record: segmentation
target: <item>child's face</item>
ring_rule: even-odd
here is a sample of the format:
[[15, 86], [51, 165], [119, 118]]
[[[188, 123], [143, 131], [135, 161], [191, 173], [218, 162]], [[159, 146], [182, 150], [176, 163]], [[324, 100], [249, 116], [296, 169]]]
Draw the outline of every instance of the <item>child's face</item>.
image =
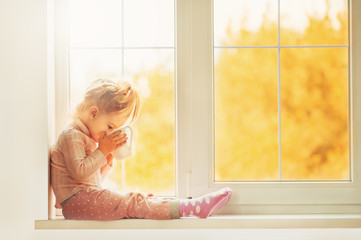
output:
[[89, 119], [87, 126], [90, 132], [91, 137], [94, 141], [98, 143], [100, 139], [109, 133], [118, 128], [124, 125], [129, 117], [130, 116], [124, 116], [123, 114], [115, 113], [104, 113], [96, 112], [94, 109], [94, 112], [90, 112]]

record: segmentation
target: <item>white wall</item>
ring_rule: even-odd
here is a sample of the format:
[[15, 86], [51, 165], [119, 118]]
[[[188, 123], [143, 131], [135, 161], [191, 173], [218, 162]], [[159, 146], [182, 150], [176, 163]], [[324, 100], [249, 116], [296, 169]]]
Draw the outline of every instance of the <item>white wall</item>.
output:
[[47, 0], [0, 0], [0, 111], [0, 148], [1, 152], [0, 179], [0, 239], [82, 239], [87, 236], [89, 240], [96, 239], [218, 239], [340, 239], [344, 237], [361, 236], [361, 231], [356, 229], [346, 230], [257, 230], [115, 230], [72, 231], [60, 230], [34, 230], [34, 219], [47, 219], [47, 136], [47, 77], [46, 14]]
[[46, 203], [46, 177], [43, 173], [47, 170], [46, 164], [47, 152], [47, 120], [46, 71], [46, 7], [45, 0], [26, 1], [22, 0], [9, 1], [1, 0], [0, 5], [0, 93], [1, 110], [0, 127], [1, 139], [0, 137], [1, 154], [0, 209], [1, 213], [0, 230], [8, 234], [9, 238], [26, 239], [32, 235], [33, 223], [32, 218], [40, 218], [46, 214], [46, 208], [39, 207]]

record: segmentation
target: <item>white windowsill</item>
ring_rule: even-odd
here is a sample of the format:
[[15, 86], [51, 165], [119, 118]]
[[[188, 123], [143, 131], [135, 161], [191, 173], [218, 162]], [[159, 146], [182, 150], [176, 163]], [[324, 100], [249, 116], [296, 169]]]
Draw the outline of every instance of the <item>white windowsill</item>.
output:
[[35, 220], [35, 229], [231, 229], [254, 228], [361, 228], [361, 214], [308, 214], [290, 215], [231, 215], [213, 216], [206, 219], [201, 219], [193, 217], [170, 220], [127, 219], [111, 221], [77, 220], [66, 220], [62, 218], [58, 218], [53, 220]]

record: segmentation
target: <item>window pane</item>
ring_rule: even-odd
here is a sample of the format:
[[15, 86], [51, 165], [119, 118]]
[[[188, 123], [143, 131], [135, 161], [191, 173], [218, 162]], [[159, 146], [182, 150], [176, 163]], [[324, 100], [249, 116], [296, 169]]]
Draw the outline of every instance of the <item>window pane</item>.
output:
[[117, 46], [121, 46], [122, 42], [122, 34], [121, 30], [122, 22], [122, 15], [121, 17], [122, 8], [120, 0], [69, 0], [70, 18], [70, 46], [79, 46], [83, 47], [88, 46]]
[[[125, 181], [126, 187], [125, 191], [134, 191], [151, 192], [158, 195], [175, 195], [175, 116], [174, 93], [174, 49], [156, 50], [126, 50], [124, 57], [126, 73], [127, 78], [133, 80], [138, 87], [143, 97], [143, 101], [140, 115], [135, 125], [137, 130], [136, 143], [136, 152], [135, 156], [126, 160], [125, 165]], [[112, 179], [116, 180], [121, 173], [121, 169], [116, 168], [112, 173]]]
[[125, 61], [124, 69], [125, 79], [131, 79], [137, 74], [141, 72], [150, 71], [158, 68], [165, 72], [168, 71], [174, 71], [174, 47], [169, 49], [129, 49], [124, 51], [124, 57]]
[[277, 45], [277, 38], [278, 0], [260, 0], [256, 1], [252, 0], [214, 0], [214, 45], [219, 46], [264, 45]]
[[349, 169], [349, 102], [348, 79], [348, 48], [296, 48], [291, 49], [281, 49], [281, 104], [282, 166], [282, 179], [287, 180], [350, 180]]
[[125, 47], [174, 47], [174, 0], [124, 0], [124, 41]]
[[278, 180], [278, 92], [277, 69], [277, 49], [222, 49], [215, 51], [215, 86], [214, 90], [215, 102], [215, 181], [251, 181]]
[[84, 49], [74, 49], [70, 51], [70, 105], [71, 109], [75, 108], [77, 103], [81, 101], [86, 89], [91, 82], [99, 78], [109, 78], [115, 80], [121, 79], [122, 73], [122, 67], [121, 50], [111, 49], [94, 50]]
[[301, 0], [280, 0], [281, 17], [281, 21], [280, 25], [281, 29], [281, 45], [348, 45], [348, 13], [347, 0]]

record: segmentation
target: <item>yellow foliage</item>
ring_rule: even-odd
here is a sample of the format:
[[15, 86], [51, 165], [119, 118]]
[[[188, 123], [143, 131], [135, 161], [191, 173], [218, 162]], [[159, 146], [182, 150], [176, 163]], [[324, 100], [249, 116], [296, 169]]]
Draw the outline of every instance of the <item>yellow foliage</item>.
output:
[[[348, 73], [348, 47], [309, 48], [280, 48], [280, 59], [281, 169], [282, 180], [349, 180], [349, 104]], [[278, 80], [277, 49], [273, 48], [227, 49], [215, 50], [216, 59], [215, 68], [215, 109], [216, 113], [215, 126], [215, 164], [217, 181], [250, 181], [279, 180], [278, 107]], [[281, 45], [305, 45], [309, 44], [328, 45], [348, 44], [348, 34], [347, 13], [340, 13], [338, 18], [341, 24], [341, 29], [332, 29], [328, 14], [322, 19], [309, 17], [309, 25], [304, 32], [296, 32], [291, 29], [281, 28]], [[273, 40], [277, 33], [277, 23], [270, 24], [264, 17], [264, 25], [256, 32], [251, 32], [241, 29], [238, 35], [228, 35], [224, 42], [227, 46], [234, 45], [261, 45], [264, 38]]]

